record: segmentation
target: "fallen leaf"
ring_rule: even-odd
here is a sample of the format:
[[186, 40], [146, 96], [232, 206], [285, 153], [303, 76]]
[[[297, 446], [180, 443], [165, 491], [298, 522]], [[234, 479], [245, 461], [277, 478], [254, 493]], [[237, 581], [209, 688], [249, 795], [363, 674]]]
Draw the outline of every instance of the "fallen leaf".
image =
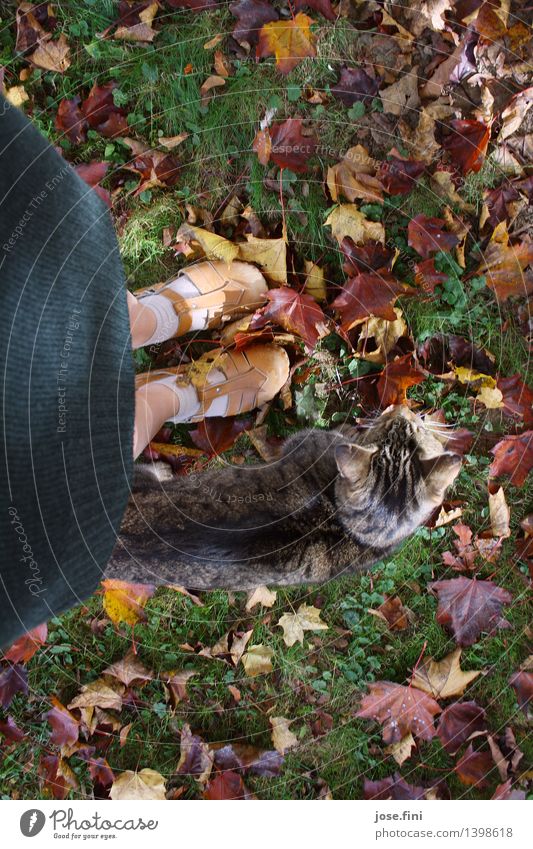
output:
[[475, 272], [479, 275], [485, 275], [487, 287], [494, 291], [500, 301], [504, 301], [511, 296], [523, 296], [533, 291], [533, 275], [531, 271], [526, 271], [527, 266], [533, 263], [533, 241], [525, 241], [515, 245], [510, 245], [506, 222], [502, 221], [495, 229], [483, 254], [483, 259]]
[[363, 244], [369, 241], [385, 242], [385, 231], [381, 222], [373, 222], [368, 219], [360, 212], [355, 204], [341, 204], [336, 206], [325, 221], [325, 225], [331, 227], [333, 236], [340, 244], [346, 236], [350, 238], [357, 244]]
[[320, 338], [329, 332], [328, 321], [321, 308], [311, 296], [304, 293], [302, 294], [287, 286], [271, 289], [266, 295], [269, 302], [256, 313], [250, 325], [250, 330], [257, 329], [260, 321], [263, 326], [266, 321], [271, 321], [283, 327], [287, 332], [292, 333], [302, 338], [308, 350], [312, 351]]
[[233, 29], [233, 36], [239, 44], [245, 43], [251, 46], [256, 45], [259, 38], [259, 34], [264, 24], [278, 20], [279, 16], [277, 10], [274, 9], [267, 0], [238, 0], [229, 4], [229, 10], [233, 16], [238, 19]]
[[409, 71], [404, 72], [397, 81], [390, 85], [380, 89], [379, 96], [382, 102], [384, 112], [392, 114], [396, 116], [400, 116], [412, 110], [415, 111], [420, 104], [420, 99], [418, 91], [418, 67], [416, 66]]
[[475, 671], [464, 672], [460, 667], [461, 648], [457, 648], [439, 662], [429, 657], [417, 667], [411, 679], [412, 684], [421, 690], [430, 694], [437, 699], [446, 699], [463, 694], [466, 687], [482, 673]]
[[272, 740], [275, 748], [281, 755], [285, 755], [288, 750], [295, 747], [298, 743], [298, 739], [294, 733], [290, 731], [289, 726], [292, 721], [284, 717], [270, 717], [270, 723], [272, 727]]
[[182, 670], [178, 672], [167, 673], [161, 677], [165, 684], [173, 709], [181, 702], [188, 700], [187, 687], [187, 683], [190, 678], [198, 674], [195, 670]]
[[384, 742], [389, 744], [398, 742], [411, 733], [416, 737], [422, 740], [431, 740], [436, 734], [432, 717], [441, 712], [441, 708], [433, 698], [412, 686], [407, 687], [387, 681], [368, 683], [370, 693], [363, 697], [361, 709], [354, 715], [358, 718], [376, 719], [383, 727], [382, 733]]
[[287, 613], [282, 615], [277, 624], [283, 629], [283, 639], [288, 648], [298, 642], [303, 644], [304, 632], [308, 630], [315, 631], [324, 630], [328, 630], [328, 625], [321, 620], [320, 615], [321, 611], [317, 608], [306, 604], [301, 604], [296, 613]]
[[443, 141], [442, 147], [449, 152], [452, 163], [465, 175], [471, 171], [478, 172], [483, 164], [490, 136], [490, 127], [479, 121], [455, 119], [450, 122], [451, 133]]
[[391, 631], [398, 631], [405, 630], [409, 625], [408, 611], [403, 605], [400, 598], [396, 596], [389, 597], [385, 595], [385, 601], [375, 610], [368, 611], [379, 615], [387, 624]]
[[409, 193], [415, 186], [418, 180], [422, 175], [426, 169], [426, 163], [422, 161], [409, 160], [391, 152], [387, 160], [382, 162], [376, 175], [387, 192], [392, 195], [401, 195]]
[[213, 89], [226, 85], [226, 79], [219, 75], [210, 75], [204, 82], [200, 88], [201, 101], [201, 105], [205, 107], [214, 94]]
[[364, 777], [363, 786], [363, 794], [365, 800], [385, 800], [392, 799], [397, 801], [412, 800], [420, 800], [425, 798], [425, 788], [420, 786], [411, 785], [402, 778], [398, 772], [393, 775], [377, 781], [372, 781]]
[[52, 728], [52, 733], [49, 741], [54, 745], [63, 746], [71, 746], [77, 742], [79, 734], [79, 721], [61, 703], [55, 696], [51, 696], [51, 702], [53, 706], [46, 714], [46, 718]]
[[485, 710], [474, 701], [455, 703], [445, 708], [439, 720], [437, 734], [448, 755], [454, 755], [464, 743], [473, 735], [484, 730], [486, 726], [486, 717]]
[[214, 756], [205, 742], [198, 736], [192, 734], [190, 727], [186, 722], [181, 729], [180, 748], [180, 759], [177, 766], [176, 772], [180, 775], [192, 775], [201, 786], [206, 783], [209, 778], [212, 769]]
[[242, 662], [247, 676], [254, 677], [271, 672], [273, 669], [272, 662], [272, 658], [274, 654], [273, 650], [263, 644], [259, 644], [249, 647], [242, 657]]
[[135, 584], [113, 579], [107, 579], [101, 582], [104, 590], [104, 609], [112, 621], [117, 624], [123, 621], [133, 626], [138, 622], [146, 619], [144, 607], [155, 591], [155, 586], [148, 584]]
[[488, 776], [494, 767], [494, 762], [491, 753], [486, 751], [475, 751], [471, 742], [466, 751], [457, 763], [454, 769], [463, 784], [480, 788], [487, 786], [489, 783]]
[[207, 417], [201, 421], [195, 429], [190, 432], [190, 437], [196, 446], [209, 456], [217, 456], [232, 447], [237, 439], [250, 425], [250, 419], [240, 419], [220, 417]]
[[369, 317], [373, 316], [394, 323], [398, 317], [393, 305], [400, 294], [405, 293], [406, 287], [395, 278], [387, 274], [376, 274], [371, 272], [358, 274], [347, 281], [342, 288], [341, 292], [332, 303], [332, 307], [340, 317], [342, 330], [348, 331]]
[[119, 19], [117, 22], [117, 28], [112, 37], [117, 40], [123, 40], [133, 42], [142, 42], [151, 43], [157, 34], [152, 25], [159, 6], [158, 2], [151, 2], [151, 0], [146, 0], [140, 3], [135, 0], [122, 0], [119, 4]]
[[510, 536], [511, 532], [510, 527], [510, 511], [505, 498], [504, 490], [501, 486], [494, 494], [489, 493], [488, 497], [489, 503], [489, 511], [492, 536], [497, 537], [506, 538]]
[[337, 164], [328, 168], [326, 181], [332, 200], [337, 202], [341, 195], [351, 202], [359, 198], [372, 202], [383, 202], [383, 188], [380, 182], [375, 176], [375, 162], [369, 155], [366, 149], [361, 144], [349, 149]]
[[259, 265], [264, 274], [269, 278], [271, 282], [283, 285], [287, 283], [286, 250], [287, 246], [284, 238], [273, 239], [258, 238], [251, 234], [246, 234], [247, 242], [241, 242], [236, 246], [238, 253], [238, 258], [246, 262], [253, 262]]
[[98, 707], [105, 710], [111, 709], [120, 711], [122, 707], [122, 696], [125, 690], [124, 685], [117, 681], [111, 682], [106, 681], [102, 678], [99, 678], [89, 684], [82, 686], [81, 693], [72, 700], [68, 705], [68, 709], [92, 707]]
[[128, 687], [135, 682], [145, 683], [153, 679], [154, 675], [151, 671], [147, 669], [137, 656], [130, 650], [125, 657], [106, 668], [101, 675], [107, 675], [117, 679], [123, 684]]
[[527, 431], [520, 435], [503, 437], [490, 451], [495, 457], [489, 468], [489, 476], [492, 478], [504, 475], [509, 476], [511, 484], [518, 487], [523, 486], [533, 465], [533, 431]]
[[224, 771], [231, 770], [261, 777], [274, 777], [280, 774], [284, 759], [277, 751], [261, 749], [251, 745], [236, 742], [229, 744], [212, 744], [211, 748], [214, 752], [214, 764], [217, 769]]
[[340, 72], [340, 77], [335, 86], [331, 87], [331, 94], [342, 101], [346, 106], [351, 107], [357, 102], [364, 102], [373, 99], [378, 92], [380, 83], [379, 78], [373, 78], [361, 68], [352, 68], [344, 66]]
[[134, 801], [141, 800], [163, 800], [166, 798], [165, 793], [165, 780], [161, 774], [149, 768], [145, 768], [137, 772], [127, 770], [120, 774], [113, 783], [109, 792], [110, 798], [114, 800], [130, 800]]
[[523, 671], [519, 671], [512, 674], [509, 679], [509, 683], [515, 691], [519, 707], [527, 716], [529, 705], [533, 700], [533, 672]]
[[408, 354], [387, 364], [378, 378], [377, 389], [382, 408], [386, 408], [391, 405], [405, 404], [407, 400], [407, 389], [426, 380], [425, 375], [419, 367], [413, 363], [412, 355]]
[[228, 770], [221, 773], [217, 773], [214, 777], [208, 784], [202, 798], [208, 800], [243, 800], [248, 794], [241, 776], [238, 773]]
[[270, 609], [274, 604], [277, 597], [277, 591], [270, 591], [265, 585], [260, 585], [254, 590], [249, 592], [248, 595], [246, 605], [246, 610], [250, 611], [259, 604]]
[[428, 585], [429, 589], [438, 595], [437, 623], [450, 626], [457, 644], [464, 647], [474, 644], [482, 632], [493, 634], [497, 629], [510, 627], [508, 622], [501, 616], [502, 606], [512, 603], [512, 597], [509, 592], [488, 581], [466, 578], [461, 576], [453, 579], [433, 582]]
[[315, 46], [316, 36], [312, 33], [310, 28], [314, 21], [304, 13], [298, 12], [292, 19], [272, 21], [263, 25], [260, 31], [256, 52], [257, 58], [263, 58], [274, 55], [276, 59], [276, 66], [281, 73], [287, 74], [295, 68], [303, 58], [316, 56]]
[[10, 664], [4, 668], [0, 674], [0, 703], [4, 709], [8, 709], [15, 695], [20, 692], [27, 696], [28, 692], [28, 674], [26, 668], [17, 664]]
[[421, 256], [426, 259], [437, 253], [442, 251], [450, 253], [459, 242], [459, 240], [455, 234], [447, 232], [442, 229], [446, 223], [444, 219], [427, 216], [423, 214], [419, 214], [409, 221], [408, 230], [408, 244]]
[[0, 732], [4, 737], [4, 742], [8, 744], [15, 743], [19, 743], [25, 736], [24, 732], [18, 727], [11, 716], [7, 716], [6, 721], [0, 721]]
[[287, 168], [296, 173], [302, 173], [308, 169], [310, 158], [315, 154], [318, 144], [316, 138], [312, 135], [303, 135], [303, 119], [295, 118], [289, 118], [282, 122], [275, 122], [269, 128], [259, 130], [254, 140], [252, 147], [257, 154], [262, 165], [267, 165], [270, 160], [282, 168]]
[[79, 789], [79, 782], [74, 772], [67, 761], [63, 758], [56, 755], [42, 755], [39, 762], [38, 772], [39, 777], [43, 780], [43, 789], [52, 795], [54, 799], [62, 800], [66, 798], [70, 791]]
[[385, 754], [392, 756], [398, 765], [402, 765], [406, 760], [410, 758], [412, 752], [412, 748], [416, 745], [412, 734], [410, 733], [399, 741], [393, 743], [385, 749]]
[[31, 659], [39, 649], [42, 646], [46, 643], [48, 630], [46, 622], [23, 634], [23, 635], [5, 651], [4, 656], [5, 660], [15, 663], [25, 663]]
[[56, 41], [48, 40], [42, 41], [34, 52], [26, 57], [32, 64], [39, 68], [60, 73], [64, 73], [71, 66], [70, 53], [70, 49], [65, 35], [62, 32]]

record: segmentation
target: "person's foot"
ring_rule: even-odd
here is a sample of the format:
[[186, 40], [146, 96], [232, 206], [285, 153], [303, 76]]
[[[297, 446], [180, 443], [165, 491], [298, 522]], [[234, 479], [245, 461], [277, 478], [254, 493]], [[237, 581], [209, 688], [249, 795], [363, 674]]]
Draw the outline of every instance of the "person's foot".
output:
[[171, 281], [138, 291], [135, 296], [128, 295], [133, 347], [136, 348], [151, 344], [155, 344], [191, 331], [218, 327], [225, 321], [233, 319], [245, 312], [252, 311], [262, 305], [266, 300], [267, 285], [261, 272], [252, 264], [236, 261], [230, 263], [205, 261], [185, 268]]
[[210, 416], [232, 416], [249, 411], [272, 399], [289, 378], [289, 359], [284, 349], [270, 344], [256, 344], [242, 351], [237, 351], [218, 349], [203, 355], [199, 360], [185, 366], [162, 369], [137, 375], [136, 382], [136, 407], [134, 449], [134, 457], [138, 456], [155, 434], [165, 422], [195, 422]]

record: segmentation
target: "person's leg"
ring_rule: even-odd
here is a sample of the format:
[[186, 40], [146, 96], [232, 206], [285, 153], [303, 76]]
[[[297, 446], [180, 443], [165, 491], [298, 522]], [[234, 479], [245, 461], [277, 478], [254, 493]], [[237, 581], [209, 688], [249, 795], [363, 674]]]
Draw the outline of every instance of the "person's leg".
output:
[[135, 296], [130, 294], [128, 298], [132, 331], [132, 344], [134, 348], [155, 344], [191, 331], [196, 331], [220, 326], [224, 321], [253, 310], [265, 303], [268, 287], [262, 274], [254, 265], [238, 261], [229, 263], [204, 261], [188, 267], [172, 280], [154, 287], [138, 291]]
[[241, 352], [218, 350], [203, 356], [200, 360], [185, 367], [164, 369], [137, 375], [135, 428], [134, 435], [134, 458], [138, 456], [166, 421], [183, 422], [198, 421], [207, 416], [230, 416], [249, 411], [272, 399], [285, 383], [289, 375], [289, 359], [284, 349], [270, 344], [256, 344]]

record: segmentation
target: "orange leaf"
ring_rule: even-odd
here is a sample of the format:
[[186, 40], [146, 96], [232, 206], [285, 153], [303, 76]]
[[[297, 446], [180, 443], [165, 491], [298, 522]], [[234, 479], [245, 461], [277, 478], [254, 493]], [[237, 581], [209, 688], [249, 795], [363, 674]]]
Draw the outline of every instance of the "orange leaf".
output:
[[382, 407], [386, 408], [392, 404], [404, 404], [407, 399], [406, 393], [408, 388], [425, 380], [425, 375], [418, 367], [414, 367], [411, 363], [411, 353], [390, 363], [385, 367], [380, 375], [377, 387]]
[[314, 57], [316, 53], [314, 45], [315, 37], [309, 28], [314, 21], [307, 15], [300, 12], [292, 20], [280, 20], [267, 23], [261, 28], [257, 50], [257, 58], [264, 58], [275, 54], [277, 68], [282, 74], [287, 74], [296, 67], [304, 57]]
[[8, 650], [4, 656], [6, 660], [16, 663], [25, 663], [31, 659], [41, 646], [45, 644], [47, 637], [47, 624], [43, 623], [20, 637]]

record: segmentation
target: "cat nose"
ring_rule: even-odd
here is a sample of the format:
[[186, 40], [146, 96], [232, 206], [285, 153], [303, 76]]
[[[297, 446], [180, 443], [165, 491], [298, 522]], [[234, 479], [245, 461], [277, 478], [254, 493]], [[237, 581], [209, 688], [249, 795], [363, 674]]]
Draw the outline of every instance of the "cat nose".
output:
[[391, 405], [385, 409], [383, 415], [389, 415], [394, 418], [399, 417], [403, 417], [412, 422], [416, 422], [416, 416], [407, 406], [403, 405]]

